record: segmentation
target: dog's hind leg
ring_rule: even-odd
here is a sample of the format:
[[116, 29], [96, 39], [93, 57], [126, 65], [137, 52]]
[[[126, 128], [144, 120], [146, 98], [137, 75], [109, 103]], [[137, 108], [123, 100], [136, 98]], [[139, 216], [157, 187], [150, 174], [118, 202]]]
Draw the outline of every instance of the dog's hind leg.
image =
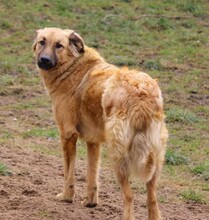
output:
[[157, 177], [155, 173], [152, 178], [149, 182], [146, 183], [147, 191], [147, 204], [148, 210], [149, 220], [160, 220], [161, 218], [159, 209], [156, 196], [156, 181]]
[[108, 145], [108, 155], [110, 158], [112, 162], [113, 167], [121, 189], [123, 198], [124, 205], [123, 216], [123, 220], [134, 220], [133, 199], [133, 197], [129, 181], [130, 173], [130, 168], [129, 148], [132, 144], [133, 132], [134, 131], [130, 129], [129, 122], [123, 119], [123, 115], [119, 115], [121, 116], [121, 118], [117, 116], [115, 118], [114, 114], [112, 117], [108, 118], [108, 120], [106, 124], [106, 138]]
[[74, 173], [76, 154], [76, 145], [77, 137], [76, 135], [72, 135], [70, 138], [62, 137], [61, 138], [62, 145], [63, 149], [64, 159], [64, 188], [63, 193], [57, 195], [57, 198], [61, 200], [63, 200], [67, 202], [73, 202], [74, 196]]
[[125, 160], [116, 165], [114, 170], [115, 170], [116, 175], [122, 191], [124, 206], [123, 216], [123, 220], [134, 220], [133, 205], [133, 197], [132, 192], [129, 181], [129, 173], [127, 169], [127, 165]]
[[[153, 144], [154, 142], [156, 146], [158, 146], [156, 153], [157, 153], [156, 162], [156, 169], [150, 180], [146, 183], [147, 193], [147, 204], [148, 210], [149, 220], [159, 220], [162, 218], [161, 217], [157, 201], [156, 192], [156, 183], [159, 176], [161, 172], [163, 163], [164, 161], [164, 157], [166, 146], [166, 142], [168, 137], [168, 133], [164, 123], [162, 123], [160, 131], [160, 142], [156, 142], [158, 135], [152, 132], [149, 134], [153, 134], [150, 136]], [[149, 165], [152, 164], [152, 160], [151, 153], [148, 162]], [[154, 129], [154, 131], [158, 131], [160, 130]]]
[[99, 144], [95, 144], [88, 142], [87, 145], [88, 162], [87, 173], [87, 197], [85, 201], [84, 200], [84, 205], [88, 207], [95, 207], [98, 203], [98, 172], [99, 164], [100, 150], [100, 146]]

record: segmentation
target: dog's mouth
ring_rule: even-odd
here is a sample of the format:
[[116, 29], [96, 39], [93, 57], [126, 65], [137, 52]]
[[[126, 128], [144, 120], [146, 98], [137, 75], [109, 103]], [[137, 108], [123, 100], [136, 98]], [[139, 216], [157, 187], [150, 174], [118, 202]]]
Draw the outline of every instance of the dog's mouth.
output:
[[39, 68], [45, 70], [49, 70], [55, 67], [57, 63], [57, 62], [52, 59], [48, 56], [44, 55], [46, 56], [42, 56], [38, 59], [37, 63]]

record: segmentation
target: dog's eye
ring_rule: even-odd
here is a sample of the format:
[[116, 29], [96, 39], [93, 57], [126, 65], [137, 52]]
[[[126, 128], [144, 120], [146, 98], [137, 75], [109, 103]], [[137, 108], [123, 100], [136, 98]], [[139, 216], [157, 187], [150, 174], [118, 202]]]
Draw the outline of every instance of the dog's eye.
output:
[[42, 40], [38, 43], [43, 46], [44, 44], [45, 46], [45, 41], [43, 40]]
[[55, 47], [58, 49], [62, 48], [64, 46], [62, 44], [58, 43], [56, 43]]

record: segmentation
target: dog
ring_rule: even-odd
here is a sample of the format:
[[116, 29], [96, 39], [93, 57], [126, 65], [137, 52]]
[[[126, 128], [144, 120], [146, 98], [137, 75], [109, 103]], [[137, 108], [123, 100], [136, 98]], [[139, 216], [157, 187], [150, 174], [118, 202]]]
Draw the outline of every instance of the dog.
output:
[[64, 30], [57, 28], [45, 28], [36, 31], [38, 32], [33, 45], [33, 49], [36, 59], [37, 67], [46, 89], [52, 101], [52, 107], [54, 116], [59, 129], [63, 151], [64, 159], [64, 189], [62, 193], [57, 195], [57, 198], [69, 202], [73, 202], [74, 196], [74, 172], [76, 153], [76, 142], [79, 137], [87, 142], [87, 156], [88, 160], [87, 173], [87, 195], [83, 205], [90, 207], [95, 207], [98, 203], [98, 170], [99, 164], [100, 144], [105, 142], [107, 146], [109, 157], [121, 188], [124, 204], [123, 220], [134, 220], [133, 201], [133, 197], [129, 180], [131, 174], [134, 174], [142, 179], [146, 183], [148, 215], [150, 220], [159, 220], [161, 217], [156, 196], [156, 182], [160, 174], [164, 159], [168, 134], [164, 120], [165, 116], [163, 110], [163, 101], [161, 93], [156, 80], [152, 79], [148, 74], [134, 70], [129, 70], [127, 67], [119, 68], [106, 62], [97, 51], [92, 48], [87, 47], [79, 34], [72, 30]]

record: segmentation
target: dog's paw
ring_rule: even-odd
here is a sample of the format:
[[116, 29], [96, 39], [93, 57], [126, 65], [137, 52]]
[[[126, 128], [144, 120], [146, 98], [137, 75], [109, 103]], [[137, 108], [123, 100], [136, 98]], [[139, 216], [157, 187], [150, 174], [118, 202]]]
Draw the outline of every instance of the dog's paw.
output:
[[96, 207], [98, 203], [96, 202], [98, 201], [91, 201], [91, 200], [87, 198], [81, 203], [86, 207], [91, 208]]
[[125, 216], [124, 215], [123, 220], [135, 220], [135, 218], [132, 214], [131, 216]]
[[86, 202], [85, 207], [92, 208], [96, 207], [97, 205], [97, 203], [87, 203]]
[[57, 194], [56, 199], [61, 200], [59, 201], [64, 201], [68, 203], [72, 203], [73, 201], [73, 197], [71, 197], [63, 193], [59, 193], [61, 194]]

